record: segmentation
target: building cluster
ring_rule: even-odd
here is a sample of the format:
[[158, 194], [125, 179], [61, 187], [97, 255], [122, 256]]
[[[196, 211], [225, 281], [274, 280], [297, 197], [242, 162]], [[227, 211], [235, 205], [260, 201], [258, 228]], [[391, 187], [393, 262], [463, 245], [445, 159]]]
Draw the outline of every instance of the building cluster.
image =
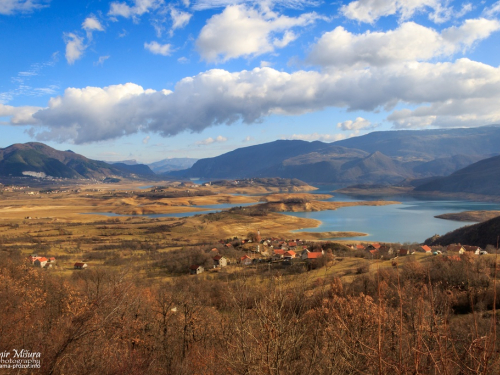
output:
[[467, 253], [477, 255], [483, 255], [488, 253], [480, 247], [457, 244], [451, 244], [446, 247], [438, 246], [428, 246], [426, 245], [412, 246], [405, 248], [395, 248], [390, 244], [370, 243], [372, 244], [352, 244], [347, 246], [353, 250], [364, 251], [366, 257], [374, 259], [377, 258], [383, 258], [388, 259], [403, 256], [412, 255], [416, 253], [422, 253], [436, 255], [442, 254], [443, 252], [448, 253], [455, 253], [462, 254]]
[[50, 257], [38, 256], [37, 254], [33, 254], [28, 257], [28, 260], [33, 266], [41, 268], [52, 268], [53, 266], [56, 262], [56, 258], [54, 257]]
[[[27, 257], [27, 261], [35, 267], [36, 267], [48, 269], [53, 267], [56, 263], [56, 259], [55, 257], [51, 257], [39, 256], [37, 254], [33, 254]], [[80, 262], [76, 262], [73, 266], [74, 269], [84, 269], [88, 267], [87, 263]]]
[[[246, 245], [243, 250], [247, 253], [235, 260], [236, 263], [242, 266], [248, 266], [263, 263], [281, 263], [285, 265], [290, 264], [294, 261], [301, 262], [305, 262], [312, 266], [325, 255], [324, 250], [310, 251], [308, 246], [300, 239], [285, 239], [273, 237], [264, 239], [261, 238], [260, 231], [257, 236], [254, 240], [248, 239], [239, 240], [238, 243], [242, 245]], [[210, 252], [210, 256], [213, 261], [213, 268], [220, 269], [231, 264], [230, 260], [220, 254], [218, 248], [213, 248]], [[194, 264], [189, 267], [190, 274], [199, 274], [204, 272], [205, 268], [198, 264]], [[235, 245], [227, 240], [220, 240], [218, 243], [226, 248], [231, 248]]]

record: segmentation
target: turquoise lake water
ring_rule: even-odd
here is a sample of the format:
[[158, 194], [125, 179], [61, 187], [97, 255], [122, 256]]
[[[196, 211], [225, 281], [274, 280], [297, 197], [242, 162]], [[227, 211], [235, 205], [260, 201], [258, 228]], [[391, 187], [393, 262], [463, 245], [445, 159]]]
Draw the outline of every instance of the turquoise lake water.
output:
[[[382, 198], [386, 200], [398, 201], [402, 204], [383, 206], [360, 206], [341, 208], [334, 211], [284, 213], [292, 216], [315, 219], [323, 222], [319, 227], [311, 228], [302, 228], [298, 231], [324, 232], [329, 231], [349, 231], [365, 233], [369, 236], [349, 238], [355, 240], [389, 242], [422, 242], [435, 234], [441, 235], [466, 225], [475, 224], [471, 222], [461, 222], [439, 219], [434, 216], [446, 213], [453, 213], [474, 210], [500, 210], [500, 203], [475, 202], [452, 200], [438, 200], [430, 198], [422, 198], [395, 196]], [[188, 217], [200, 214], [204, 214], [238, 206], [248, 206], [254, 204], [226, 204], [203, 206], [197, 206], [209, 210], [184, 213], [143, 215], [151, 218], [172, 217]], [[331, 192], [337, 186], [324, 186], [313, 193], [328, 193], [335, 196], [327, 201], [342, 201], [381, 200], [381, 198], [356, 198]], [[100, 213], [106, 216], [125, 216], [112, 213]]]

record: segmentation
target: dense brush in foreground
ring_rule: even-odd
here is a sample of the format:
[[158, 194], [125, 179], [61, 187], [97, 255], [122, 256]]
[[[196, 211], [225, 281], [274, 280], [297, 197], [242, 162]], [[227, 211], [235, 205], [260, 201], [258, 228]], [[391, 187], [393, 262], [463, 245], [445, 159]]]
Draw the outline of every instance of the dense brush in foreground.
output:
[[41, 353], [42, 373], [49, 374], [494, 374], [500, 373], [499, 334], [495, 309], [498, 305], [495, 263], [482, 257], [439, 258], [425, 264], [409, 260], [397, 270], [390, 269], [360, 275], [348, 284], [335, 277], [307, 279], [305, 275], [283, 276], [272, 272], [266, 275], [241, 274], [212, 278], [179, 277], [170, 283], [159, 283], [137, 276], [97, 269], [75, 272], [73, 277], [64, 279], [24, 264], [21, 259], [6, 260], [0, 263], [0, 350], [24, 349]]

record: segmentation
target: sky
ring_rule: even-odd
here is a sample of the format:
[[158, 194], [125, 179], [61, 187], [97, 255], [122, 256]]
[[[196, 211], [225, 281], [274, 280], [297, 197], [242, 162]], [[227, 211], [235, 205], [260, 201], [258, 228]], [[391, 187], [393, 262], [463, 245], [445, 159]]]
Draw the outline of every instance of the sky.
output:
[[500, 123], [500, 1], [406, 0], [270, 0], [256, 1], [234, 0], [126, 0], [120, 1], [0, 0], [0, 147], [37, 140], [60, 150], [70, 149], [93, 159], [117, 161], [134, 159], [143, 163], [178, 157], [202, 158], [216, 156], [234, 149], [281, 139], [331, 142], [375, 131], [483, 126]]

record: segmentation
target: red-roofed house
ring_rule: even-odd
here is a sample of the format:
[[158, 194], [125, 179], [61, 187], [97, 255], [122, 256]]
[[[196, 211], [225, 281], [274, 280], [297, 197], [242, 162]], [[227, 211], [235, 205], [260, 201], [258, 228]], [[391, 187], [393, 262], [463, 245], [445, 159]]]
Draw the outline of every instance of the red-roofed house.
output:
[[356, 250], [365, 250], [365, 246], [361, 244], [357, 244], [356, 246]]
[[416, 249], [417, 252], [423, 252], [428, 254], [432, 253], [432, 249], [428, 246], [427, 245], [423, 245]]
[[34, 264], [35, 260], [42, 258], [41, 256], [38, 256], [34, 254], [32, 256], [31, 254], [28, 258], [28, 259], [30, 262], [30, 263]]
[[196, 265], [192, 265], [188, 268], [190, 269], [190, 274], [194, 275], [195, 274], [200, 274], [204, 272], [204, 268], [205, 267], [194, 264]]
[[245, 266], [251, 265], [252, 263], [252, 258], [251, 258], [247, 255], [245, 255], [240, 258], [240, 263]]
[[275, 249], [273, 252], [273, 259], [278, 260], [276, 259], [281, 259], [283, 258], [286, 251], [286, 250], [279, 249]]
[[220, 267], [220, 268], [228, 266], [227, 265], [227, 259], [224, 257], [220, 255], [216, 255], [218, 256], [213, 257], [214, 265], [214, 267]]
[[464, 250], [460, 250], [458, 254], [462, 254], [466, 252], [470, 253], [474, 253], [476, 255], [480, 255], [480, 254], [483, 249], [477, 246], [463, 245], [462, 248]]
[[296, 255], [295, 251], [291, 250], [287, 251], [283, 254], [285, 260], [290, 260], [295, 258], [296, 256]]
[[319, 254], [323, 255], [324, 254], [324, 250], [322, 250], [319, 252], [312, 252], [306, 249], [301, 253], [301, 259], [303, 260], [307, 260], [309, 256], [309, 254], [313, 253], [315, 254]]
[[48, 261], [48, 259], [44, 257], [37, 257], [37, 258], [33, 263], [35, 267], [39, 267], [44, 268]]
[[78, 262], [74, 264], [74, 269], [84, 269], [88, 267], [86, 263]]
[[323, 253], [321, 252], [310, 252], [306, 254], [308, 255], [307, 256], [306, 261], [309, 261], [318, 259], [322, 257], [323, 255]]
[[374, 243], [369, 245], [366, 247], [366, 250], [377, 250], [382, 246], [378, 243]]

